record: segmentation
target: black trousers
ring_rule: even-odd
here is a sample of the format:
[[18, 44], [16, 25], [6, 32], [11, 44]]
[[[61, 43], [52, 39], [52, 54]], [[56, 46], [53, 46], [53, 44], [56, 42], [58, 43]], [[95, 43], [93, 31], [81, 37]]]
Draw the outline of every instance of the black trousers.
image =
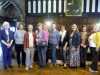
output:
[[68, 60], [69, 52], [69, 51], [66, 47], [66, 50], [63, 50], [63, 47], [61, 47], [61, 57], [63, 61], [64, 64], [68, 64], [69, 58]]
[[90, 47], [91, 52], [92, 56], [91, 55], [92, 61], [92, 63], [90, 67], [91, 67], [91, 69], [95, 70], [99, 70], [97, 68], [98, 64], [97, 66], [98, 60], [98, 54], [95, 47]]
[[[25, 55], [24, 48], [23, 48], [23, 45], [20, 44], [15, 44], [16, 54], [17, 54], [17, 63], [19, 67], [22, 64], [23, 66], [25, 66], [25, 58], [26, 58], [26, 54]], [[21, 55], [22, 55], [22, 56]], [[21, 56], [21, 57], [20, 56]]]
[[86, 56], [87, 48], [80, 47], [80, 67], [81, 67], [85, 68], [86, 64], [85, 61], [86, 63]]

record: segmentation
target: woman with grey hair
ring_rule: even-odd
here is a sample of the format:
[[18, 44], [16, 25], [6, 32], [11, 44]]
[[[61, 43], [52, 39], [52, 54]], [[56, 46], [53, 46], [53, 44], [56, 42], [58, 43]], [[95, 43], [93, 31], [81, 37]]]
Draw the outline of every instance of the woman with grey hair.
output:
[[13, 33], [14, 32], [10, 31], [10, 26], [9, 22], [5, 21], [4, 23], [3, 21], [3, 30], [1, 30], [1, 43], [3, 54], [3, 61], [4, 69], [11, 68], [12, 68], [11, 63], [12, 47], [13, 41]]

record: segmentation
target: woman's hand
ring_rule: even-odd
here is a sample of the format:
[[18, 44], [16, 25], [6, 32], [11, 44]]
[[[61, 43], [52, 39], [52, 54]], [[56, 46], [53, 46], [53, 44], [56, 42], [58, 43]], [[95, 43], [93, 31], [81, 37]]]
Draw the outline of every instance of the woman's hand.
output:
[[66, 45], [65, 47], [64, 45], [63, 50], [66, 51], [67, 49]]
[[10, 48], [11, 46], [11, 44], [9, 43], [7, 43], [7, 47]]
[[56, 49], [59, 49], [59, 46], [57, 44]]
[[82, 44], [80, 45], [84, 48], [86, 48], [86, 45]]

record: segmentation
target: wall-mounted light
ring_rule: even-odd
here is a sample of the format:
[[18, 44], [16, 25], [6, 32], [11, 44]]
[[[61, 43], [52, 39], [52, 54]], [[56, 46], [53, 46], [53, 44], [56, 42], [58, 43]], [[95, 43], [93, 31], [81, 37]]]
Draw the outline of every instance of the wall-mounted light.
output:
[[53, 22], [51, 20], [47, 20], [46, 19], [45, 24], [48, 25], [49, 28], [51, 26]]

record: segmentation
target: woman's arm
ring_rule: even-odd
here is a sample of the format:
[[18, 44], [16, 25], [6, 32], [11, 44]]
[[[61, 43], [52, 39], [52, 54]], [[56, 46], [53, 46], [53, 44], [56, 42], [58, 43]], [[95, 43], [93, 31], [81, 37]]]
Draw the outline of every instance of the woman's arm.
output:
[[66, 50], [69, 42], [69, 36], [66, 32], [65, 41], [64, 39], [65, 44], [63, 49]]

